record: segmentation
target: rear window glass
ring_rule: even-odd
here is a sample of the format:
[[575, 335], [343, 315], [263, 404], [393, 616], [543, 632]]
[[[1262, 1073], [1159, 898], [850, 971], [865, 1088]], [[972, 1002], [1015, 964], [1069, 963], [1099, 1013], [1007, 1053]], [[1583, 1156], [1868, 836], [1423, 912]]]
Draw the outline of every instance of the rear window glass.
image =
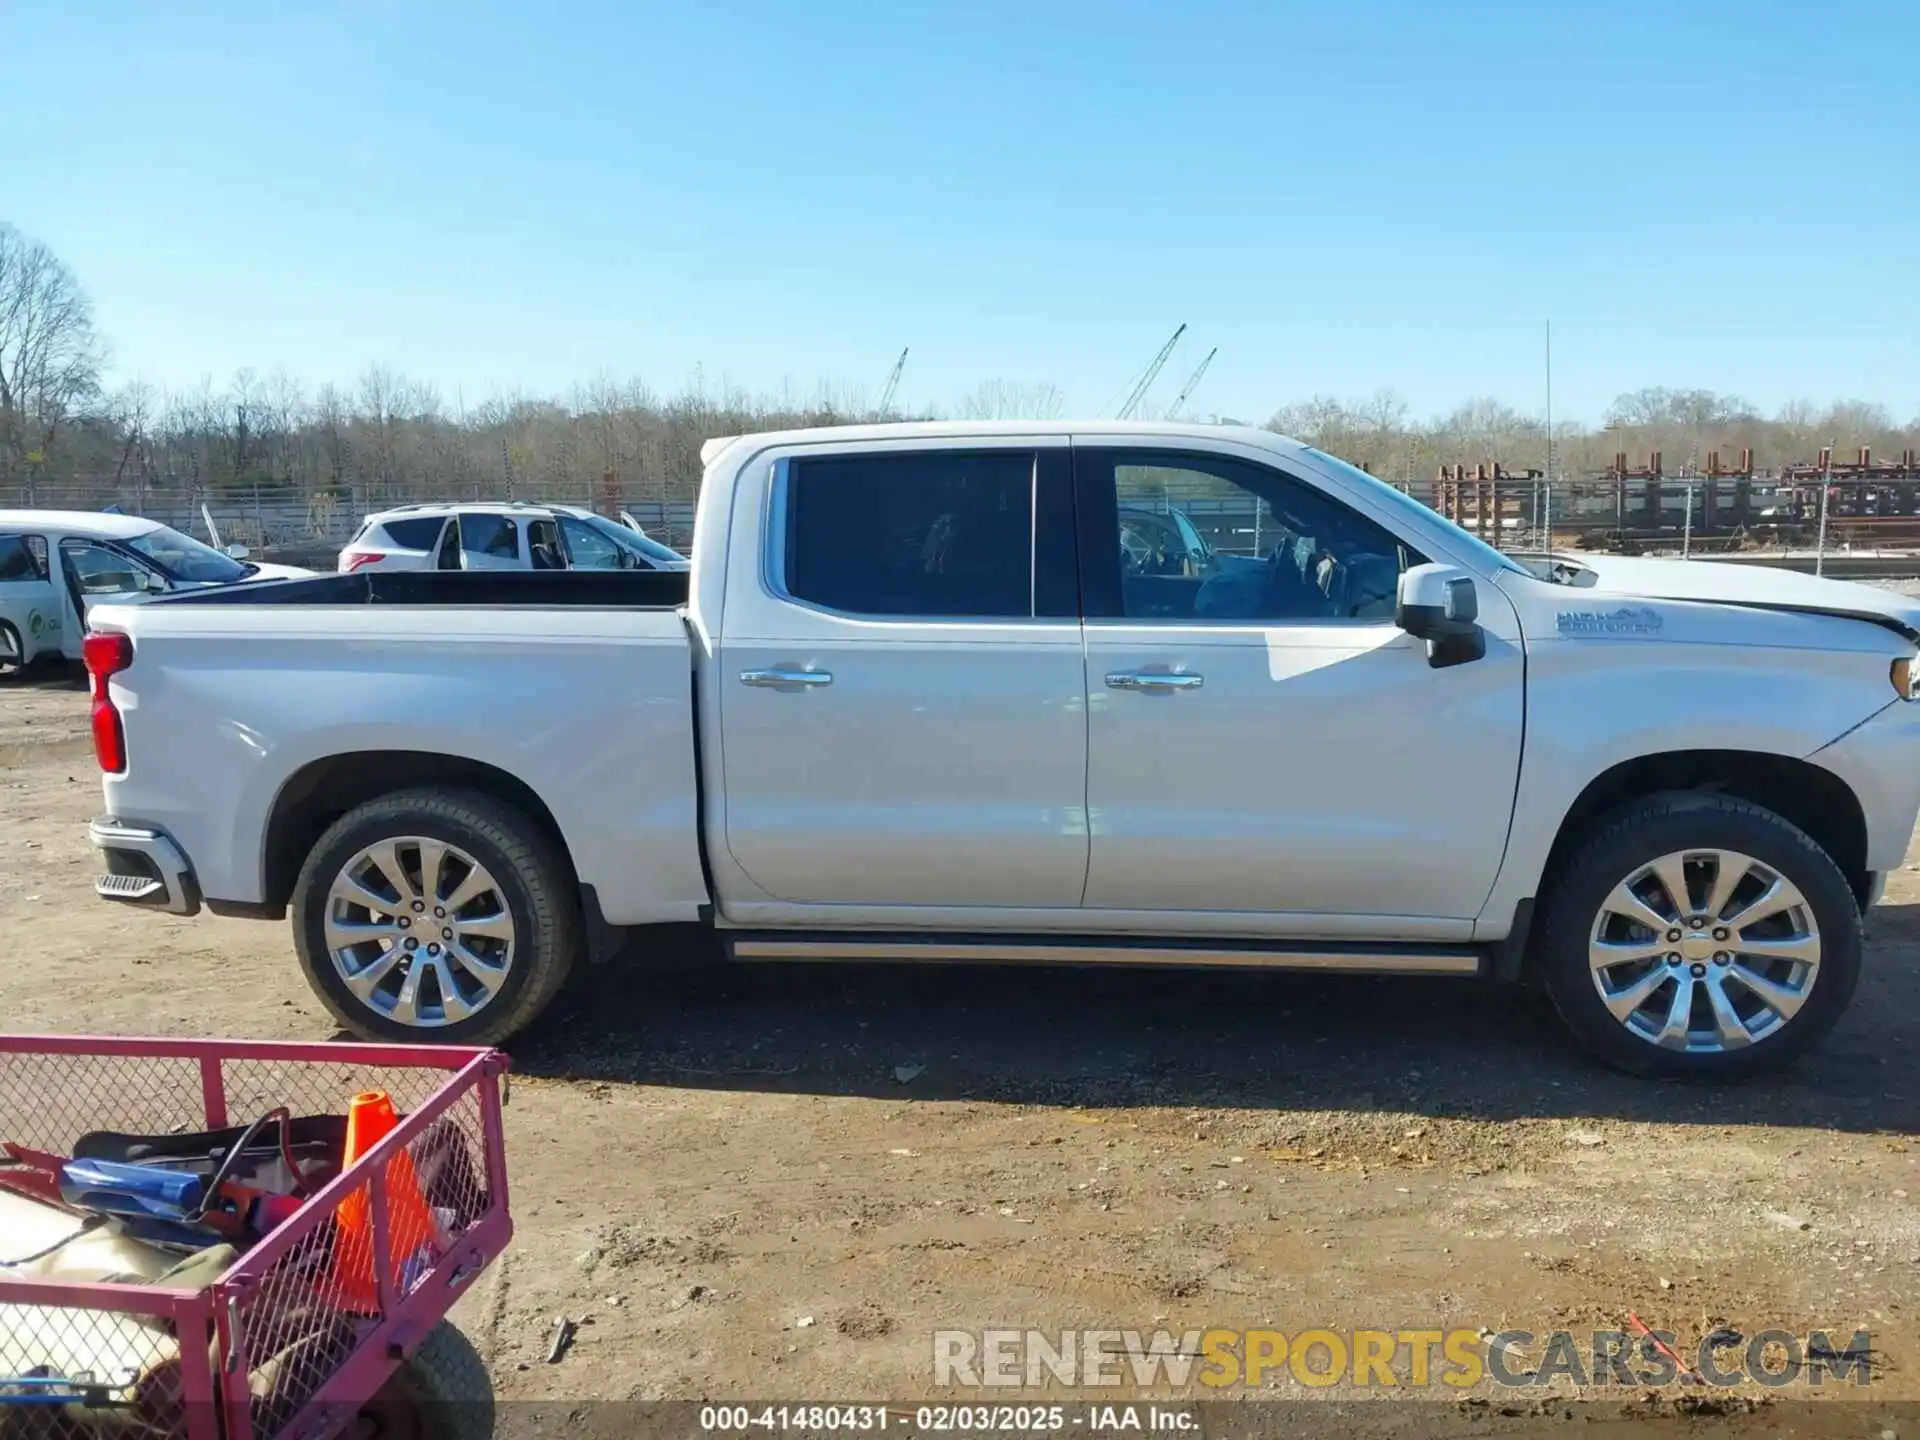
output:
[[387, 520], [382, 527], [392, 543], [399, 547], [423, 551], [431, 549], [439, 535], [444, 522], [444, 516], [438, 517], [419, 517]]

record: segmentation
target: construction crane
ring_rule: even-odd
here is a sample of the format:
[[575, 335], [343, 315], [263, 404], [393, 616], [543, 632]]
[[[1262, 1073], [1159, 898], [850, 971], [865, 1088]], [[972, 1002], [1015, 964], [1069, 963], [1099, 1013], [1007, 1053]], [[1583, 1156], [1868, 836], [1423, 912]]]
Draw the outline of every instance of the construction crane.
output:
[[1168, 411], [1168, 419], [1176, 419], [1185, 403], [1204, 375], [1218, 352], [1218, 347], [1214, 346], [1208, 353], [1188, 379]]
[[1129, 419], [1139, 408], [1152, 384], [1166, 364], [1188, 326], [1183, 322], [1161, 348], [1134, 385], [1118, 412], [1118, 419]]
[[886, 378], [876, 409], [876, 415], [885, 416], [889, 411], [899, 386], [908, 354], [908, 348], [904, 348]]

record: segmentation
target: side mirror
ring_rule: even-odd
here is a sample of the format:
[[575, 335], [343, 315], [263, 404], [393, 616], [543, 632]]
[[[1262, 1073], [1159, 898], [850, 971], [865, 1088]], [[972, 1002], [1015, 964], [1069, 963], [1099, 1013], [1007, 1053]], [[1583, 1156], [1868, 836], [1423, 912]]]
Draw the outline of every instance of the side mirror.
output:
[[1438, 669], [1482, 658], [1485, 653], [1485, 635], [1478, 623], [1477, 589], [1472, 576], [1456, 567], [1431, 562], [1410, 568], [1399, 577], [1395, 623], [1409, 634], [1427, 642], [1429, 664]]
[[243, 561], [247, 559], [250, 553], [249, 549], [246, 545], [238, 543], [226, 545], [224, 553], [229, 557], [237, 561]]

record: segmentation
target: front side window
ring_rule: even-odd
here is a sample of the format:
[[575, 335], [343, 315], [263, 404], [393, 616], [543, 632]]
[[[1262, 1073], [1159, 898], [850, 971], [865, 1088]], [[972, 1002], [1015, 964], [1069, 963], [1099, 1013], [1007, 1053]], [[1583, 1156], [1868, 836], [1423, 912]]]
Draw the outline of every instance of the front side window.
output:
[[1034, 613], [1033, 531], [1036, 461], [1031, 451], [991, 451], [875, 454], [790, 461], [785, 486], [784, 590], [793, 598], [857, 616], [1026, 618]]
[[244, 579], [253, 572], [252, 568], [178, 531], [163, 526], [126, 539], [123, 543], [175, 580], [193, 584], [228, 584]]
[[61, 552], [83, 595], [100, 596], [139, 593], [153, 586], [149, 573], [128, 556], [117, 550], [82, 540], [62, 541]]
[[1093, 545], [1089, 567], [1116, 565], [1104, 606], [1090, 603], [1090, 615], [1195, 622], [1384, 621], [1393, 617], [1399, 574], [1424, 558], [1369, 519], [1311, 485], [1261, 465], [1226, 457], [1153, 451], [1076, 450], [1075, 465], [1084, 510], [1083, 553]]
[[594, 527], [574, 518], [563, 516], [559, 522], [572, 568], [594, 570], [617, 570], [625, 567], [624, 553], [613, 541]]
[[684, 568], [688, 559], [669, 547], [643, 534], [598, 516], [589, 516], [585, 523], [610, 538], [614, 544], [639, 558], [642, 563], [638, 568]]

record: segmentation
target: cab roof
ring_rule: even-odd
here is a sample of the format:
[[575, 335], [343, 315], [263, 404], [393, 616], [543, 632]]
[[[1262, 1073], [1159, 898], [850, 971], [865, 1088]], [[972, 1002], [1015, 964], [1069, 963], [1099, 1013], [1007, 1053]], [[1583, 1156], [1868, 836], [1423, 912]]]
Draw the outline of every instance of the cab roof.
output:
[[41, 509], [0, 510], [0, 526], [22, 529], [40, 528], [109, 539], [128, 539], [163, 527], [161, 522], [145, 517], [100, 512]]

